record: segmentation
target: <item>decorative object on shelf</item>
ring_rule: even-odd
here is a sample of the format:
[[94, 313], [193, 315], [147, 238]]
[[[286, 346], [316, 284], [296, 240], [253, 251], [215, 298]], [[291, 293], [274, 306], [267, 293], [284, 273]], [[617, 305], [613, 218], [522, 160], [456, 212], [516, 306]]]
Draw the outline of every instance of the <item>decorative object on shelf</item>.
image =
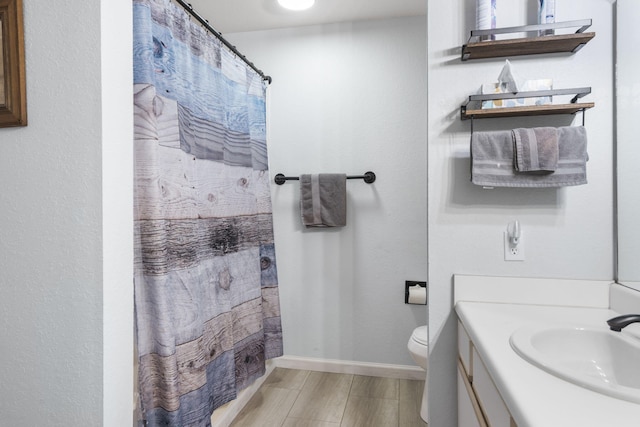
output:
[[[500, 74], [496, 83], [483, 84], [481, 88], [481, 94], [485, 95], [490, 94], [501, 94], [552, 90], [552, 79], [544, 79], [526, 80], [523, 82], [518, 78], [512, 65], [508, 59], [506, 62]], [[545, 96], [543, 97], [530, 97], [506, 99], [487, 100], [481, 101], [481, 109], [487, 109], [551, 104], [552, 96]]]
[[[555, 23], [555, 0], [538, 0], [538, 24], [548, 24]], [[545, 30], [540, 30], [538, 33], [540, 36], [551, 35], [555, 34], [553, 29], [547, 29]]]
[[[552, 96], [541, 96], [537, 97], [516, 98], [501, 100], [490, 100], [482, 101], [481, 106], [482, 109], [502, 108], [509, 108], [523, 106], [533, 106], [548, 105], [552, 103]], [[521, 92], [525, 92], [547, 91], [552, 90], [553, 83], [552, 79], [536, 79], [534, 80], [525, 80], [521, 86]], [[507, 91], [497, 82], [492, 84], [482, 84], [481, 94], [496, 94], [515, 93]]]
[[[476, 0], [476, 28], [481, 29], [496, 29], [496, 0]], [[488, 34], [480, 40], [495, 40], [495, 35]]]
[[[596, 35], [592, 32], [586, 33], [584, 31], [592, 25], [592, 19], [555, 23], [531, 25], [490, 29], [482, 29], [472, 30], [466, 45], [462, 45], [461, 60], [481, 59], [525, 55], [562, 52], [569, 53], [575, 53], [585, 45]], [[543, 30], [554, 30], [572, 28], [579, 27], [573, 34], [552, 35], [541, 37], [526, 37], [489, 41], [482, 41], [487, 36], [503, 34], [512, 34], [536, 32]]]
[[520, 91], [518, 84], [518, 80], [515, 75], [515, 72], [509, 60], [506, 60], [503, 69], [498, 77], [498, 81], [500, 88], [503, 92], [516, 92]]
[[0, 0], [0, 127], [27, 126], [25, 54], [24, 49], [24, 36], [22, 0]]

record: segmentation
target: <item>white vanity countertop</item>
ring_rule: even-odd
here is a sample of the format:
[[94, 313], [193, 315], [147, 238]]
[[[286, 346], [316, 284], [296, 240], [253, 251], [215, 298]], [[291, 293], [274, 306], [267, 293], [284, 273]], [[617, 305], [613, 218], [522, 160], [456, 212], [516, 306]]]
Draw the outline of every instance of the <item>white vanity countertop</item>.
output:
[[608, 309], [477, 302], [460, 301], [456, 305], [456, 312], [493, 379], [518, 427], [566, 427], [570, 426], [591, 427], [613, 426], [620, 427], [640, 427], [640, 404], [620, 400], [581, 387], [560, 379], [529, 363], [516, 354], [509, 344], [510, 335], [521, 326], [566, 323], [606, 328], [606, 320], [619, 314]]

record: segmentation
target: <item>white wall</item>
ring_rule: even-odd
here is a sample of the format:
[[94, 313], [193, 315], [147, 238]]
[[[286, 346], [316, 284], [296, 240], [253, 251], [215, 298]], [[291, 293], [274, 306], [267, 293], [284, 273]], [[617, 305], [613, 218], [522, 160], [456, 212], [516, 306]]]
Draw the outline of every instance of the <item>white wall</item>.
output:
[[[475, 20], [475, 1], [455, 0], [444, 2], [428, 2], [429, 116], [429, 193], [430, 367], [429, 389], [431, 425], [441, 427], [456, 426], [455, 351], [456, 341], [455, 316], [452, 310], [452, 277], [453, 273], [529, 277], [548, 277], [611, 280], [613, 276], [613, 143], [612, 2], [607, 0], [556, 2], [557, 21], [592, 18], [596, 37], [576, 55], [551, 55], [509, 58], [522, 79], [551, 77], [556, 88], [591, 86], [593, 91], [588, 99], [595, 102], [595, 108], [587, 112], [586, 120], [589, 142], [588, 185], [561, 189], [506, 189], [484, 190], [469, 183], [469, 122], [461, 122], [458, 111], [461, 103], [484, 83], [495, 81], [504, 63], [503, 59], [460, 62], [460, 45], [466, 42]], [[535, 2], [498, 2], [498, 28], [535, 22]], [[527, 259], [523, 262], [504, 262], [503, 257], [503, 232], [514, 218], [521, 222]], [[566, 118], [549, 117], [476, 121], [477, 130], [492, 130], [547, 125], [560, 126], [569, 124]], [[574, 121], [579, 124], [580, 115]]]
[[[121, 28], [130, 28], [131, 1], [84, 2], [24, 0], [24, 10], [29, 126], [22, 128], [0, 129], [0, 176], [5, 187], [0, 194], [0, 272], [0, 379], [0, 410], [3, 425], [94, 426], [104, 425], [117, 426], [130, 425], [132, 412], [131, 231], [131, 85], [130, 67], [131, 37]], [[109, 28], [125, 34], [109, 35]], [[102, 26], [101, 19], [106, 15], [110, 17]]]
[[295, 176], [305, 173], [338, 172], [358, 175], [372, 169], [379, 178], [372, 186], [360, 180], [348, 181], [348, 224], [344, 229], [307, 231], [302, 229], [299, 212], [298, 182], [272, 187], [275, 234], [286, 355], [397, 364], [413, 364], [406, 349], [407, 340], [415, 326], [426, 324], [427, 310], [425, 306], [404, 305], [404, 280], [425, 280], [427, 274], [426, 229], [426, 26], [425, 17], [407, 18], [316, 26], [226, 35], [242, 52], [274, 79], [269, 91], [269, 150], [271, 175], [278, 173]]

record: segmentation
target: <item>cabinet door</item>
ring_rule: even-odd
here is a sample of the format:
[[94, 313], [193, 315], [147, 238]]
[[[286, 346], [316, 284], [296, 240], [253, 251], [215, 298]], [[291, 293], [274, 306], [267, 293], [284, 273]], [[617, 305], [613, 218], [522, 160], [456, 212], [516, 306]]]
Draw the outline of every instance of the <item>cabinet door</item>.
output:
[[458, 322], [458, 345], [459, 357], [468, 376], [470, 381], [472, 381], [473, 374], [471, 360], [471, 350], [472, 346], [471, 341], [468, 335], [461, 322]]
[[468, 380], [463, 366], [459, 360], [458, 365], [458, 383], [457, 387], [458, 401], [458, 426], [463, 427], [487, 427], [470, 384]]
[[473, 381], [472, 385], [483, 412], [485, 415], [488, 425], [492, 427], [512, 427], [510, 414], [507, 408], [475, 348], [472, 348]]

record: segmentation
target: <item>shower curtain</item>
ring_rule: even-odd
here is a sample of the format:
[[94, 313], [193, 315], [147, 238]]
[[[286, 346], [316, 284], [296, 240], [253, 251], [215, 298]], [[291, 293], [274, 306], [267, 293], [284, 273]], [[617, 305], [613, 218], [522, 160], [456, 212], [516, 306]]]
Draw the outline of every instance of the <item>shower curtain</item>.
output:
[[282, 355], [282, 339], [266, 147], [265, 85], [262, 78], [191, 17], [182, 7], [167, 0], [134, 0], [135, 222], [135, 300], [140, 402], [148, 426], [209, 426], [212, 410], [236, 397], [236, 393], [265, 372], [265, 359]]

